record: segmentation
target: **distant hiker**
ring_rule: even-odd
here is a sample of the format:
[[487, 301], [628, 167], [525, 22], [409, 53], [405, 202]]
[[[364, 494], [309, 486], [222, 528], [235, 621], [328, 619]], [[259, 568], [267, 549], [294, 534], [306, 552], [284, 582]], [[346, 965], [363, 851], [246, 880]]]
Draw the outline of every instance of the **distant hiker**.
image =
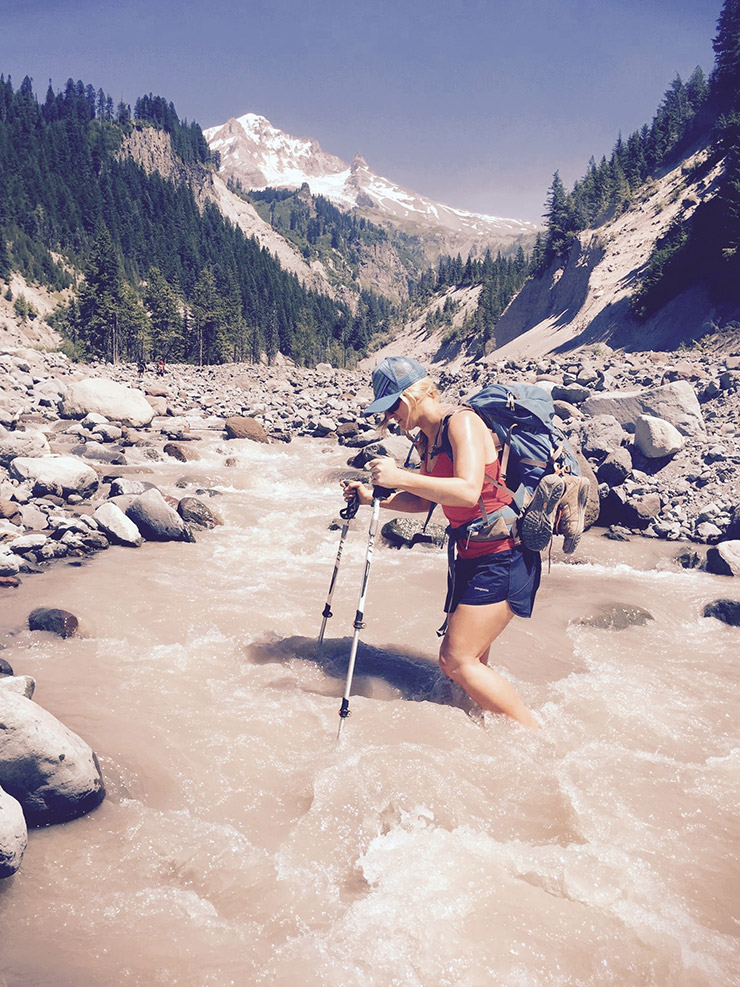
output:
[[[375, 399], [362, 415], [385, 413], [383, 426], [394, 420], [406, 434], [418, 428], [414, 441], [421, 460], [421, 470], [402, 469], [389, 457], [377, 457], [368, 463], [374, 485], [395, 490], [380, 506], [402, 512], [427, 512], [439, 503], [450, 524], [450, 542], [456, 557], [451, 563], [451, 579], [445, 610], [449, 613], [439, 654], [440, 667], [485, 710], [503, 711], [530, 729], [540, 726], [508, 681], [488, 666], [490, 648], [514, 615], [530, 617], [540, 580], [541, 564], [540, 553], [524, 546], [516, 533], [516, 514], [508, 507], [514, 499], [500, 483], [499, 440], [472, 408], [447, 406], [424, 368], [412, 358], [392, 357], [383, 360], [372, 374]], [[542, 488], [550, 492], [533, 503], [534, 520], [530, 520], [530, 532], [546, 544], [552, 535], [557, 507], [566, 485], [554, 474]], [[372, 504], [372, 487], [354, 480], [345, 484], [345, 500], [357, 496], [360, 504]]]
[[166, 371], [164, 358], [160, 358], [157, 365], [157, 376], [163, 376]]
[[146, 369], [146, 364], [143, 359], [140, 359], [137, 364], [137, 369], [139, 374], [145, 373]]

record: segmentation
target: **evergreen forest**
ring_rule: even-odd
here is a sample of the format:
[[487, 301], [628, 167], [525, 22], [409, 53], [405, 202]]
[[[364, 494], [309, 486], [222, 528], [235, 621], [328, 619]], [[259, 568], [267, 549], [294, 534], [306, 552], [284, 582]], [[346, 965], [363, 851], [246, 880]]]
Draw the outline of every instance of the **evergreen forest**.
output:
[[295, 276], [284, 271], [272, 255], [223, 216], [213, 203], [199, 208], [191, 187], [144, 171], [121, 149], [132, 130], [153, 127], [169, 133], [173, 151], [187, 166], [204, 169], [217, 166], [199, 126], [180, 121], [172, 104], [150, 94], [137, 100], [134, 111], [89, 85], [69, 80], [63, 91], [55, 92], [50, 82], [44, 102], [39, 101], [27, 76], [16, 91], [11, 80], [0, 76], [0, 279], [16, 268], [29, 280], [57, 289], [72, 288], [71, 302], [56, 314], [54, 324], [67, 336], [75, 356], [111, 360], [134, 360], [157, 357], [206, 363], [259, 358], [265, 352], [271, 361], [279, 351], [305, 365], [328, 359], [339, 366], [353, 362], [387, 312], [372, 299], [363, 298], [356, 314], [326, 296], [306, 289]]

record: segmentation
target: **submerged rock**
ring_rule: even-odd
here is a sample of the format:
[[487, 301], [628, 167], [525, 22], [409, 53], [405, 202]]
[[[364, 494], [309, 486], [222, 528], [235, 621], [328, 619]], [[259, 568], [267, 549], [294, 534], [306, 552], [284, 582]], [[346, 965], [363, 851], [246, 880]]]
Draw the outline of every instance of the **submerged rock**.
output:
[[29, 615], [28, 620], [29, 630], [39, 630], [53, 633], [65, 639], [76, 635], [79, 625], [77, 617], [64, 609], [42, 607], [34, 609]]
[[740, 627], [740, 601], [724, 599], [718, 599], [706, 605], [703, 612], [703, 617], [712, 617], [734, 627]]
[[613, 605], [602, 609], [601, 613], [590, 617], [582, 618], [579, 623], [585, 626], [615, 630], [622, 630], [632, 626], [641, 626], [654, 619], [653, 615], [647, 610], [638, 606], [629, 606]]

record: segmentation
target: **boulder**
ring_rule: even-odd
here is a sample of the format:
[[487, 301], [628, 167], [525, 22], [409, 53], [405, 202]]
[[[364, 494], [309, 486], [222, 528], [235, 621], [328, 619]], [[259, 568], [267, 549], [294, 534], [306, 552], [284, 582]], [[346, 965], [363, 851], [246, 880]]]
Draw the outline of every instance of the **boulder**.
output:
[[589, 388], [575, 382], [569, 385], [557, 385], [552, 388], [551, 395], [554, 401], [562, 401], [572, 405], [581, 404], [591, 396], [592, 392]]
[[13, 501], [4, 499], [0, 499], [0, 519], [5, 519], [16, 525], [21, 525], [23, 522], [23, 515], [21, 505]]
[[35, 609], [29, 614], [28, 621], [29, 629], [33, 631], [38, 630], [50, 632], [64, 638], [75, 636], [79, 626], [77, 617], [64, 609], [56, 608], [40, 607]]
[[182, 498], [178, 505], [177, 511], [184, 521], [197, 527], [209, 529], [224, 523], [217, 513], [212, 510], [208, 505], [198, 498], [190, 496]]
[[9, 877], [19, 869], [27, 844], [27, 827], [21, 804], [12, 796], [0, 787], [0, 878]]
[[46, 436], [40, 431], [33, 429], [21, 431], [6, 432], [3, 428], [0, 434], [0, 465], [8, 466], [12, 460], [19, 456], [32, 458], [47, 455], [50, 449]]
[[101, 529], [111, 540], [118, 544], [131, 547], [139, 547], [142, 543], [142, 536], [136, 524], [115, 504], [109, 501], [97, 507], [93, 516]]
[[651, 415], [639, 415], [635, 420], [635, 443], [644, 456], [651, 459], [662, 458], [674, 455], [683, 448], [685, 441], [684, 436], [669, 422]]
[[194, 537], [183, 519], [167, 502], [159, 490], [153, 488], [134, 498], [126, 510], [127, 517], [132, 520], [144, 538], [151, 541], [194, 541]]
[[105, 788], [96, 756], [85, 742], [62, 724], [50, 713], [32, 701], [9, 690], [0, 690], [0, 786], [20, 803], [28, 826], [42, 826], [74, 819], [97, 807], [105, 796]]
[[706, 605], [703, 612], [703, 617], [713, 617], [733, 627], [740, 627], [740, 601], [724, 599], [718, 599]]
[[581, 450], [586, 457], [601, 460], [620, 447], [627, 436], [622, 426], [612, 414], [598, 414], [584, 421], [581, 426], [579, 435]]
[[730, 576], [740, 576], [740, 540], [723, 541], [707, 550], [706, 566], [707, 571], [716, 574]]
[[682, 435], [692, 436], [705, 433], [705, 426], [700, 406], [695, 390], [689, 382], [682, 380], [642, 390], [604, 392], [592, 395], [581, 407], [586, 415], [611, 415], [623, 425], [632, 425], [638, 416], [647, 414], [663, 419], [676, 427]]
[[154, 416], [154, 411], [141, 391], [132, 389], [123, 384], [103, 378], [90, 378], [68, 384], [61, 410], [63, 416], [73, 418], [82, 418], [90, 412], [99, 414], [110, 420], [137, 427], [148, 426]]
[[381, 533], [388, 543], [397, 548], [406, 547], [410, 548], [418, 544], [431, 545], [440, 548], [444, 546], [446, 539], [446, 526], [434, 523], [428, 524], [424, 532], [424, 521], [408, 518], [394, 518], [382, 526]]
[[149, 489], [153, 489], [155, 485], [148, 481], [142, 481], [124, 477], [116, 477], [111, 483], [111, 497], [122, 496], [140, 495]]
[[266, 443], [269, 441], [268, 436], [263, 426], [255, 419], [250, 417], [232, 416], [225, 420], [224, 427], [226, 431], [228, 439], [249, 439], [257, 442]]
[[597, 478], [600, 483], [605, 483], [610, 487], [618, 486], [628, 477], [632, 470], [632, 460], [629, 451], [624, 447], [620, 447], [607, 455], [597, 470]]
[[17, 457], [10, 464], [10, 474], [20, 480], [29, 480], [31, 484], [40, 483], [48, 485], [58, 484], [64, 495], [77, 494], [84, 498], [90, 495], [98, 488], [99, 480], [97, 471], [74, 456], [45, 455], [37, 458]]
[[31, 699], [35, 690], [36, 682], [30, 675], [16, 676], [11, 673], [10, 675], [0, 676], [0, 690], [6, 689], [13, 692], [24, 696], [29, 699]]

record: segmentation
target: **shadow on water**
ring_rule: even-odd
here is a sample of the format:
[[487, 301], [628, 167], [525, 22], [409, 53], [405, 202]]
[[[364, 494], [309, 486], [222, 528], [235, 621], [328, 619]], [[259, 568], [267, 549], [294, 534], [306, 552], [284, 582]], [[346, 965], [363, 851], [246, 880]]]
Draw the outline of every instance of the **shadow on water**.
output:
[[[468, 713], [478, 710], [477, 705], [426, 656], [410, 650], [377, 648], [359, 641], [351, 694], [384, 700], [401, 699], [418, 702], [431, 702], [459, 708]], [[349, 636], [338, 640], [325, 640], [322, 655], [318, 654], [316, 639], [298, 636], [288, 638], [258, 641], [246, 647], [246, 656], [254, 664], [284, 664], [297, 659], [316, 664], [328, 678], [325, 690], [314, 685], [306, 689], [317, 694], [341, 697], [345, 683], [352, 640]]]

